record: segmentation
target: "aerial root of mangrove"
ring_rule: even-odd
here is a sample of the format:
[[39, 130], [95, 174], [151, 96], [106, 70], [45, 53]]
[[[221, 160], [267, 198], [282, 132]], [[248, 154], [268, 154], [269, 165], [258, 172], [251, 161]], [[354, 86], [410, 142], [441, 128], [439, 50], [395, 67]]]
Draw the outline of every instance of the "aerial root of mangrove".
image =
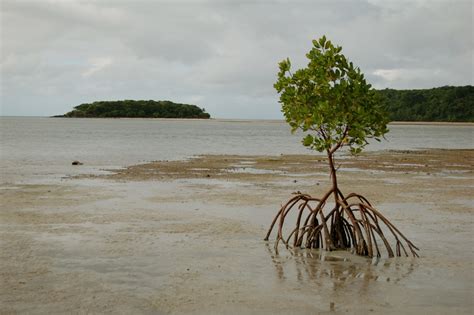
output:
[[[389, 257], [399, 256], [403, 254], [407, 256], [411, 253], [414, 257], [418, 257], [417, 252], [418, 248], [399, 231], [391, 222], [369, 203], [367, 199], [360, 195], [354, 193], [344, 196], [339, 189], [332, 188], [320, 199], [314, 198], [307, 194], [297, 193], [285, 204], [281, 208], [275, 217], [265, 237], [267, 242], [276, 224], [277, 228], [275, 250], [278, 250], [278, 246], [281, 241], [287, 247], [330, 250], [345, 249], [350, 250], [359, 255], [371, 257], [382, 257], [383, 245]], [[295, 227], [285, 228], [286, 219], [292, 210], [297, 217]], [[335, 196], [329, 210], [325, 208], [328, 200], [331, 196]], [[389, 242], [395, 240], [395, 244]]]

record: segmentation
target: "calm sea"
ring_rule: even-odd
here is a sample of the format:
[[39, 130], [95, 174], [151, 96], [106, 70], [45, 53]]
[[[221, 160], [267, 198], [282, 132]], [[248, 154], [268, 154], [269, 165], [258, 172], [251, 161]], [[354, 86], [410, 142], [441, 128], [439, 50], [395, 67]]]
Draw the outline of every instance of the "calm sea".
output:
[[[237, 121], [215, 120], [165, 120], [143, 119], [74, 119], [23, 117], [0, 117], [1, 156], [0, 167], [1, 183], [31, 181], [35, 179], [54, 178], [82, 173], [98, 172], [100, 169], [121, 167], [146, 161], [180, 159], [202, 154], [278, 155], [283, 154], [310, 154], [309, 150], [305, 149], [300, 142], [301, 136], [291, 134], [286, 123], [282, 121]], [[375, 142], [367, 147], [368, 150], [440, 148], [474, 148], [474, 125], [390, 125], [390, 131], [387, 135], [387, 140], [380, 143]], [[79, 160], [85, 164], [79, 167], [71, 166], [72, 160]]]

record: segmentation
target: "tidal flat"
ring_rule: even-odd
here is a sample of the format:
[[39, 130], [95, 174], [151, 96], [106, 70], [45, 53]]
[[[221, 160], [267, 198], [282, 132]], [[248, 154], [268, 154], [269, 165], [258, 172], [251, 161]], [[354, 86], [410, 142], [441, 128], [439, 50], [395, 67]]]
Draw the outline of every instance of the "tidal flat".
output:
[[158, 161], [105, 171], [98, 174], [74, 176], [44, 183], [3, 183], [0, 187], [1, 208], [0, 215], [0, 314], [122, 313], [147, 314], [364, 314], [472, 314], [474, 293], [473, 202], [474, 189], [473, 174], [474, 150], [428, 150], [380, 151], [366, 153], [358, 157], [342, 156], [338, 160], [341, 191], [362, 193], [420, 248], [420, 258], [407, 257], [372, 259], [356, 256], [346, 251], [287, 250], [283, 247], [276, 253], [272, 241], [264, 242], [263, 238], [272, 219], [283, 203], [297, 191], [319, 196], [329, 188], [330, 183], [325, 158], [313, 155], [258, 156], [254, 155], [204, 155], [180, 161]]

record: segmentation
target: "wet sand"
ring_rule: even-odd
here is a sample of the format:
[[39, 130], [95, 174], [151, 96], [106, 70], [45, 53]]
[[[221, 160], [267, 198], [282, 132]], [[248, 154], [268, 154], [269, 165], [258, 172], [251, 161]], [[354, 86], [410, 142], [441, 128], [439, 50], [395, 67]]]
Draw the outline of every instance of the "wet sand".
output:
[[356, 158], [340, 157], [339, 181], [342, 191], [362, 193], [421, 249], [419, 258], [367, 259], [342, 251], [331, 252], [302, 250], [291, 252], [283, 248], [276, 254], [272, 242], [263, 242], [266, 230], [281, 204], [296, 190], [318, 196], [328, 190], [329, 182], [325, 158], [311, 155], [272, 156], [202, 156], [184, 161], [161, 161], [115, 170], [108, 175], [80, 176], [41, 183], [3, 183], [0, 187], [0, 313], [58, 314], [63, 313], [216, 314], [319, 314], [346, 313], [367, 314], [473, 314], [474, 257], [472, 220], [474, 187], [473, 174], [474, 150], [428, 150], [424, 151], [384, 151], [368, 153]]

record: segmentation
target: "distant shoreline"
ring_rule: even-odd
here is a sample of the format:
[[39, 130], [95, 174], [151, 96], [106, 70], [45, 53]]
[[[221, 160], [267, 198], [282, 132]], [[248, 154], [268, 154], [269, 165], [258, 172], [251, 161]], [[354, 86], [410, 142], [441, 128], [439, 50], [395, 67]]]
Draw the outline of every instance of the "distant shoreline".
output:
[[[199, 120], [208, 121], [229, 122], [234, 123], [241, 122], [243, 123], [248, 122], [255, 122], [278, 123], [283, 123], [286, 121], [283, 119], [245, 119], [237, 118], [239, 119], [229, 118], [208, 118], [210, 119], [202, 118], [163, 118], [141, 117], [132, 118], [132, 117], [71, 117], [65, 117], [53, 116], [49, 118], [68, 118], [91, 119], [128, 119], [132, 120], [141, 119], [148, 120], [171, 121], [176, 121]], [[424, 121], [393, 121], [388, 123], [391, 125], [445, 125], [468, 126], [474, 126], [474, 122], [460, 122]]]
[[389, 123], [389, 125], [438, 125], [467, 126], [474, 126], [474, 122], [444, 122], [432, 121], [434, 122], [426, 121], [394, 121]]
[[[236, 119], [232, 118], [208, 118], [210, 119], [202, 118], [163, 118], [141, 117], [67, 117], [57, 115], [59, 116], [0, 116], [0, 120], [2, 118], [52, 118], [83, 119], [96, 119], [119, 120], [138, 120], [136, 119], [145, 120], [170, 121], [188, 121], [192, 120], [203, 121], [231, 122], [255, 122], [278, 123], [286, 122], [284, 119], [244, 119], [240, 118]], [[470, 126], [474, 126], [474, 122], [453, 122], [431, 121], [393, 121], [388, 123], [391, 125], [431, 125]]]
[[181, 120], [185, 121], [190, 120], [204, 120], [206, 121], [213, 120], [213, 118], [179, 118], [165, 118], [161, 117], [157, 118], [153, 117], [70, 117], [64, 116], [57, 115], [53, 116], [3, 116], [6, 117], [29, 117], [34, 118], [32, 117], [43, 118], [55, 118], [76, 119], [96, 119], [117, 120], [161, 120], [165, 121], [174, 120]]

